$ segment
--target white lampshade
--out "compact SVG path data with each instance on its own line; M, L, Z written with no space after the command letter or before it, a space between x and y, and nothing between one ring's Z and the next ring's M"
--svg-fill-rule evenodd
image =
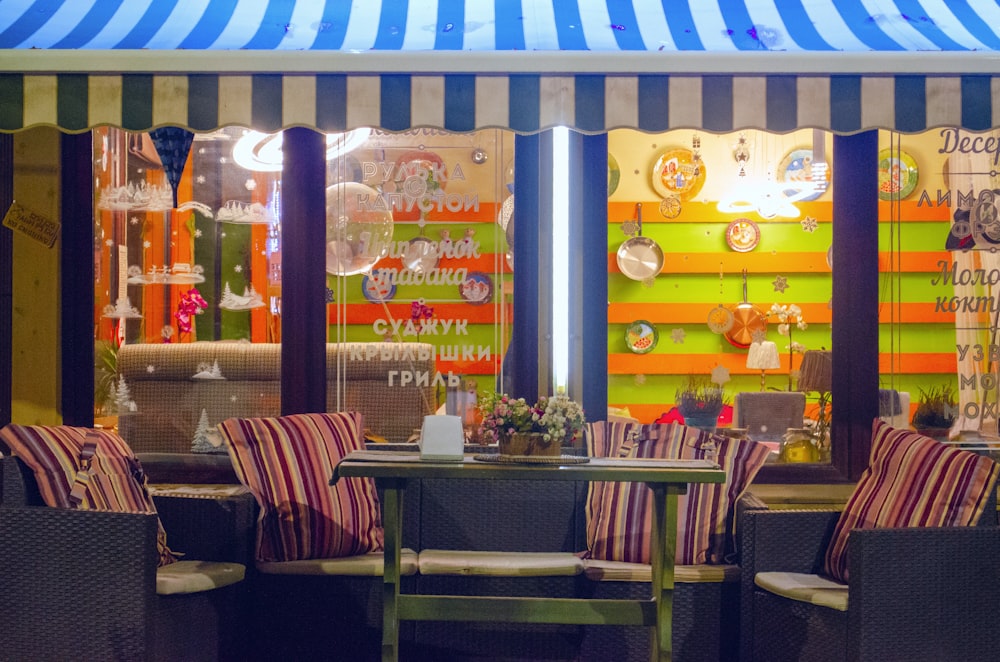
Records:
M780 362L777 347L775 343L770 341L760 341L751 343L747 358L746 367L750 369L763 370L776 369L780 367Z

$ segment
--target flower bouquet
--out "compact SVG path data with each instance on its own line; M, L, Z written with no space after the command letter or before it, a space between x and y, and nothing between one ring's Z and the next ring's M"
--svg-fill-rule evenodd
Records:
M501 455L520 456L547 455L558 456L562 445L570 443L581 433L585 422L583 409L579 404L562 394L540 398L534 405L529 405L524 398L513 398L506 394L488 393L481 398L479 406L481 415L480 436L486 443L497 442Z

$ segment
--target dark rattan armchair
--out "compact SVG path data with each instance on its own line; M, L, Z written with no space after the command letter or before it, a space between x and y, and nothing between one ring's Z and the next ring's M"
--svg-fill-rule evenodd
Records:
M825 511L747 511L742 535L743 545L741 660L771 662L788 660L892 662L996 660L1000 652L1000 531L996 524L996 502L989 504L979 527L853 530L849 539L850 584L845 611L776 595L755 585L755 575L762 572L818 573L823 568L824 555L840 513Z
M0 515L0 660L214 660L243 658L240 642L245 638L240 610L245 602L244 582L200 592L166 595L157 594L156 515L61 509L42 506L29 470L12 457L0 458L0 475L3 485ZM252 498L216 503L197 499L187 517L178 517L179 499L168 506L177 521L186 520L185 530L175 530L170 545L198 559L239 562L253 532ZM242 543L210 544L199 550L194 543L196 528L208 539L226 537L218 527L243 528ZM212 552L230 554L236 558L212 558Z

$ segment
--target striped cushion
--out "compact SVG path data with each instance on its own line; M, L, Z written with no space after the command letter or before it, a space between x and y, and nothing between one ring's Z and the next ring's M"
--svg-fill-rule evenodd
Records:
M349 452L364 449L362 419L359 412L320 414L303 414L274 418L230 418L219 424L218 428L226 441L237 476L254 495L260 507L256 560L266 562L341 557L382 550L383 539L378 499L372 479L353 478L339 480L334 487L329 485L336 463Z
M907 527L969 526L978 522L990 493L995 484L1000 466L986 457L948 446L911 430L894 428L877 418L874 422L869 466L861 476L838 521L825 558L825 573L842 582L848 582L848 537L852 529Z
M586 436L589 454L598 457L630 457L676 459L713 459L726 473L726 483L689 485L687 494L678 498L678 527L675 563L686 565L723 562L732 548L731 524L733 507L768 457L769 448L756 442L728 438L674 423L644 425L625 422L597 422L588 424ZM649 545L651 525L651 490L643 483L591 482L587 503L587 539L590 559L638 563L649 563Z
M67 426L25 426L10 424L0 430L0 439L32 470L44 503L50 507L119 512L156 513L155 505L148 491L146 476L131 449L118 435L110 431ZM166 535L162 525L158 523L157 544L160 566L172 563L177 559L167 546ZM94 449L89 472L81 470L81 455L88 440ZM79 485L74 493L74 483Z

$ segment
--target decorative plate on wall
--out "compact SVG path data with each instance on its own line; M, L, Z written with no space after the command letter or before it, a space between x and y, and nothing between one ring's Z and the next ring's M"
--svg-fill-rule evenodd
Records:
M690 150L682 148L671 148L662 152L655 161L651 174L651 181L653 189L663 198L667 198L673 195L678 195L683 202L695 197L704 184L706 176L706 168L704 163Z
M491 301L493 292L493 284L490 276L482 272L475 271L468 273L466 280L459 285L459 292L462 298L469 303L474 304L484 304Z
M796 201L809 201L818 199L829 187L831 176L831 168L826 169L826 185L822 189L806 194L804 190L796 187L806 185L812 185L812 167L813 151L809 148L797 148L787 153L780 163L777 172L778 182L789 184L789 188L784 191L786 196L795 197ZM799 196L800 190L803 195Z
M377 302L388 301L394 298L396 291L396 286L391 280L388 273L384 272L373 272L376 276L365 275L362 280L362 292L366 299L371 302Z
M635 320L625 329L625 340L626 344L631 351L638 354L648 353L654 349L658 341L658 331L653 324L645 320Z
M738 218L730 223L726 231L726 241L728 246L733 250L739 252L748 252L753 250L759 244L761 233L758 224L747 218Z
M903 199L910 195L916 188L918 180L918 170L915 160L908 154L899 150L883 149L878 154L879 199L884 200Z
M618 186L620 181L620 170L619 165L615 157L609 153L608 156L608 198L614 193Z

